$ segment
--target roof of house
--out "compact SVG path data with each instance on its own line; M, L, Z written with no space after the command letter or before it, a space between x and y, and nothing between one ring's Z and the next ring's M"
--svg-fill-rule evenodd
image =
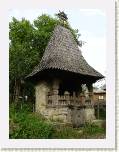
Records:
M104 90L99 90L95 91L94 89L93 93L96 94L106 93L106 91Z
M59 25L57 25L54 30L50 40L46 48L42 58L39 64L34 69L31 74L28 75L28 77L31 77L40 72L47 69L57 69L67 71L84 75L88 75L90 76L97 77L97 79L103 78L103 75L98 72L88 64L82 55L82 54L72 34L69 29L66 28Z

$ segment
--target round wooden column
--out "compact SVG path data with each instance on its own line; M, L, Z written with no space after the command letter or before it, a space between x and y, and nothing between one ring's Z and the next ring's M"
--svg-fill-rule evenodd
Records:
M59 82L61 82L57 79L54 79L53 82L53 87L52 85L53 91L53 103L54 105L58 105L58 100L59 86Z

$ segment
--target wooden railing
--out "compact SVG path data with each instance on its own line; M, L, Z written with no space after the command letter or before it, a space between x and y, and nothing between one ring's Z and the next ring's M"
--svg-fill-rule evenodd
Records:
M64 93L66 94L59 96L61 95L56 95L55 93L55 95L48 93L47 98L47 105L50 106L57 106L55 105L62 106L75 106L73 105L78 106L88 105L92 104L91 101L91 100L86 101L86 99L84 95L83 94L79 94L81 95L77 97L74 93L73 96L70 96L69 93Z

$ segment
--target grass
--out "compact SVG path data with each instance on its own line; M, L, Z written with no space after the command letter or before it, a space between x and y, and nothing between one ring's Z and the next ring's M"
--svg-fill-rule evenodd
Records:
M53 125L55 124L48 121L42 116L37 115L37 114L32 112L32 105L26 104L22 104L22 107L21 104L10 104L10 118L9 122L10 126L9 138L14 139L81 139L104 138L105 136L105 128L101 128L93 124L86 124L82 127L78 128L74 128L70 126L64 125L59 125L60 123L56 125Z
M63 126L55 127L53 134L53 138L58 139L90 139L94 138L92 139L101 138L105 138L105 128L101 128L93 124L88 123L86 124L82 127L78 128L75 128L67 126Z

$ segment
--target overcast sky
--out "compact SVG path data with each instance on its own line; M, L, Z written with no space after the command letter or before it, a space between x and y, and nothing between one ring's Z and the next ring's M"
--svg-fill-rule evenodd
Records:
M100 10L94 9L70 9L71 10L67 9L63 10L60 11L64 11L68 16L68 19L70 24L74 29L78 29L81 35L79 39L80 39L86 42L84 46L81 49L83 55L87 62L98 71L104 75L106 75L106 17L105 13ZM31 22L39 16L45 13L50 15L54 17L54 14L58 13L59 10L57 9L43 9L25 10L18 10L13 9L15 10L9 10L9 21L13 20L12 19L12 17L14 17L20 20L23 17L31 21Z

